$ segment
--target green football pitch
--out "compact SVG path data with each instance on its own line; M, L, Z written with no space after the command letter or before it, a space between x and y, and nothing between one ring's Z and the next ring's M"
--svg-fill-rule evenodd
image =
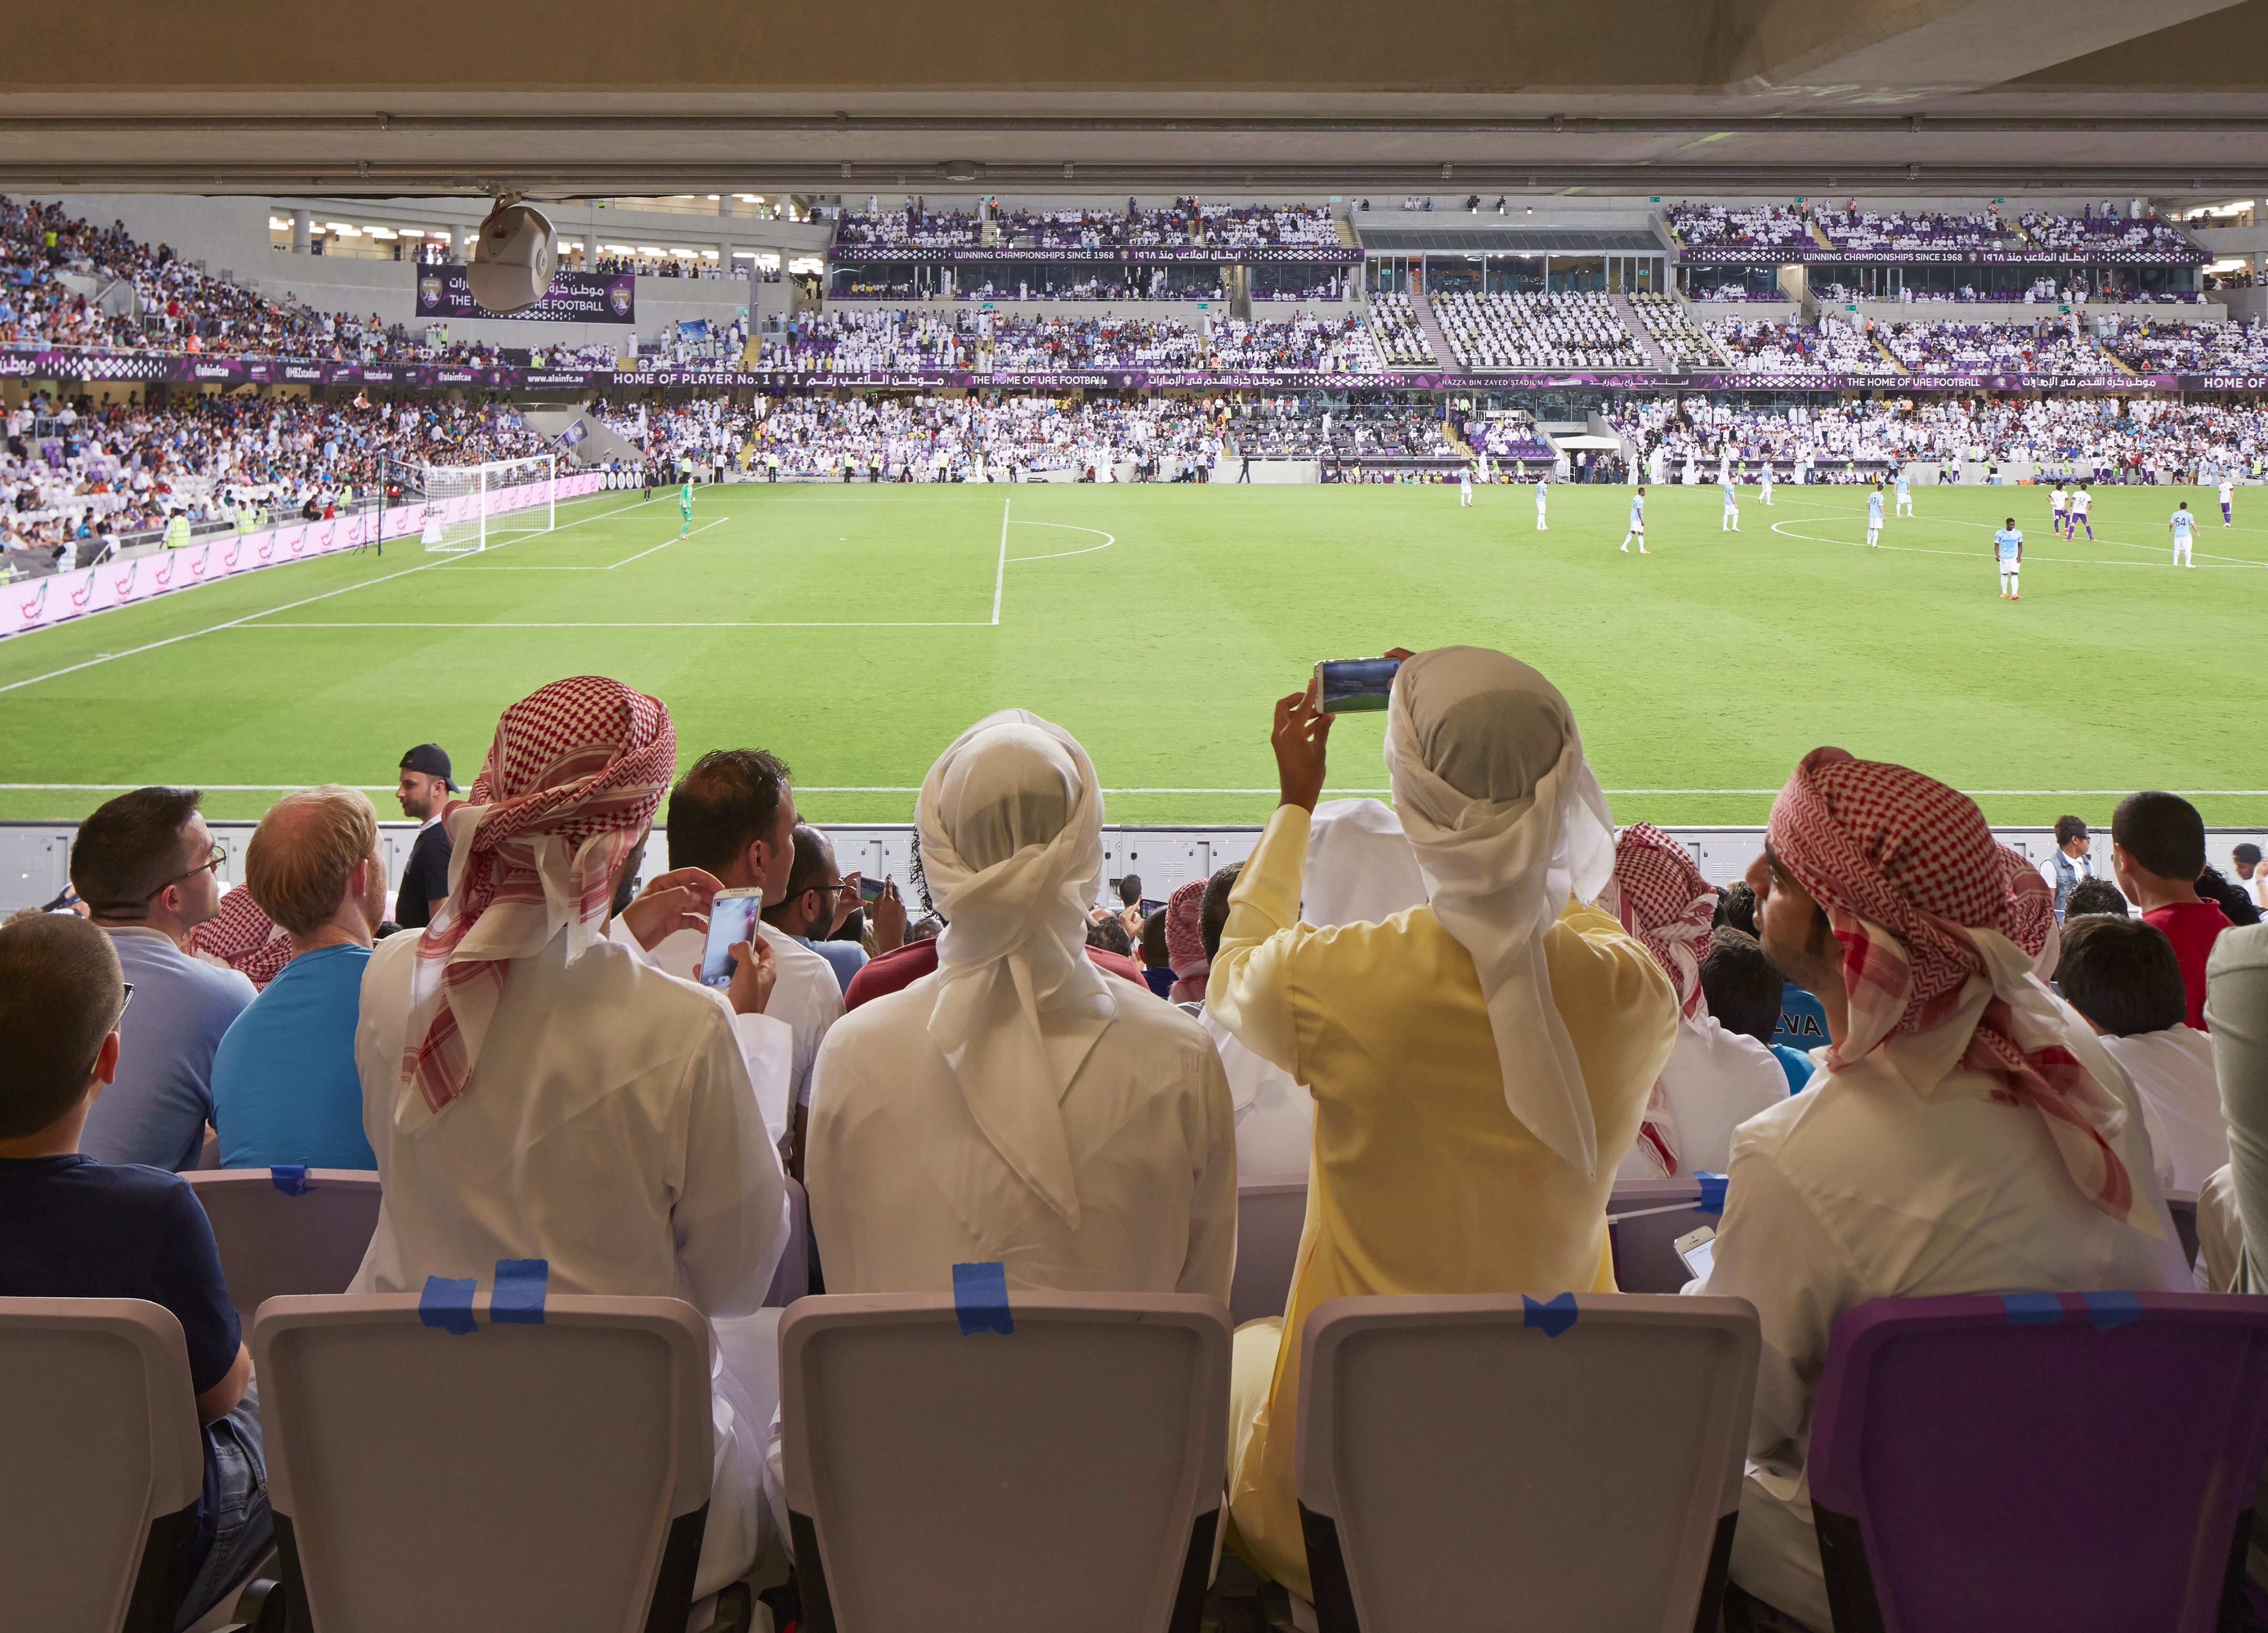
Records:
M561 509L559 529L469 556L423 553L414 542L256 573L0 643L1 816L76 818L119 789L157 781L204 786L209 815L256 816L282 789L327 780L387 788L407 746L439 740L469 783L504 706L554 677L602 672L666 701L684 762L712 747L764 746L792 764L804 809L820 821L903 821L934 754L976 718L1012 704L1059 721L1086 745L1106 788L1108 820L1140 823L1258 822L1273 805L1270 707L1320 659L1464 642L1501 648L1536 665L1568 695L1618 820L1756 823L1798 757L1822 742L1911 764L1975 793L1996 821L2045 823L2066 810L2101 820L2121 791L2148 785L2189 791L2215 824L2268 821L2262 691L2268 651L2268 494L2241 489L2232 530L2205 490L2099 489L2093 541L2053 536L2044 488L1916 489L1917 519L1890 521L1881 549L1865 549L1862 489L1743 489L1741 533L1723 533L1715 488L1653 489L1646 556L1620 553L1629 489L1555 488L1542 533L1528 488L1483 488L1461 509L1454 486L703 486L684 539L674 496L604 495ZM1331 743L1336 791L1382 792L1381 716L1342 720ZM2021 603L2000 600L1990 539L2012 511L2028 539ZM2202 515L2194 571L2172 567L2165 518L2182 497Z

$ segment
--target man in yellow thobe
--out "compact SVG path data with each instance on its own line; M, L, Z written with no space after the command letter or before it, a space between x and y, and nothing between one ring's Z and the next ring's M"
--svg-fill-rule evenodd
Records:
M1285 1318L1248 1323L1236 1334L1228 1475L1234 1533L1248 1558L1297 1593L1310 1593L1293 1477L1300 1324L1325 1299L1358 1295L1615 1291L1604 1213L1616 1161L1635 1138L1647 1096L1676 1036L1677 1001L1658 963L1595 900L1612 873L1612 822L1563 696L1537 672L1498 651L1452 647L1405 658L1390 699L1385 751L1396 806L1429 891L1429 902L1380 922L1317 930L1298 922L1310 815L1323 783L1329 717L1300 694L1278 702L1273 736L1283 798L1238 882L1208 986L1207 1010L1243 1043L1309 1087L1316 1103L1307 1218Z

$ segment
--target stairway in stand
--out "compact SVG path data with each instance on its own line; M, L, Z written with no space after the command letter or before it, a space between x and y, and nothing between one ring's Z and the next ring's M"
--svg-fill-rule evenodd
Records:
M1649 368L1666 371L1671 367L1670 362L1638 317L1625 295L1613 294L1609 297L1610 306L1633 339Z
M1454 370L1463 366L1447 341L1425 297L1413 289L1409 297L1414 318L1439 364L1443 369Z

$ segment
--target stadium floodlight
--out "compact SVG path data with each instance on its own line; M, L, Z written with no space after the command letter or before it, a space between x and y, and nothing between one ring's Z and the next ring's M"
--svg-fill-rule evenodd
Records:
M472 465L400 467L394 481L401 489L402 503L422 499L426 509L420 541L428 552L471 553L554 530L556 521L557 454L546 453Z
M541 211L519 202L517 195L505 195L480 225L466 269L467 283L476 302L488 312L508 315L534 305L543 298L556 268L556 247L551 223Z

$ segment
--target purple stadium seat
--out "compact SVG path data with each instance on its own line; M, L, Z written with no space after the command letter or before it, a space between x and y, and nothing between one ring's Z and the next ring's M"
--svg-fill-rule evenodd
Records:
M1982 1295L1864 1303L1835 1321L1815 1409L1808 1464L1826 1583L1839 1633L2003 1633L2020 1628L2081 1633L2195 1633L2235 1625L2254 1495L2268 1440L2268 1299L2229 1296L2110 1293Z

